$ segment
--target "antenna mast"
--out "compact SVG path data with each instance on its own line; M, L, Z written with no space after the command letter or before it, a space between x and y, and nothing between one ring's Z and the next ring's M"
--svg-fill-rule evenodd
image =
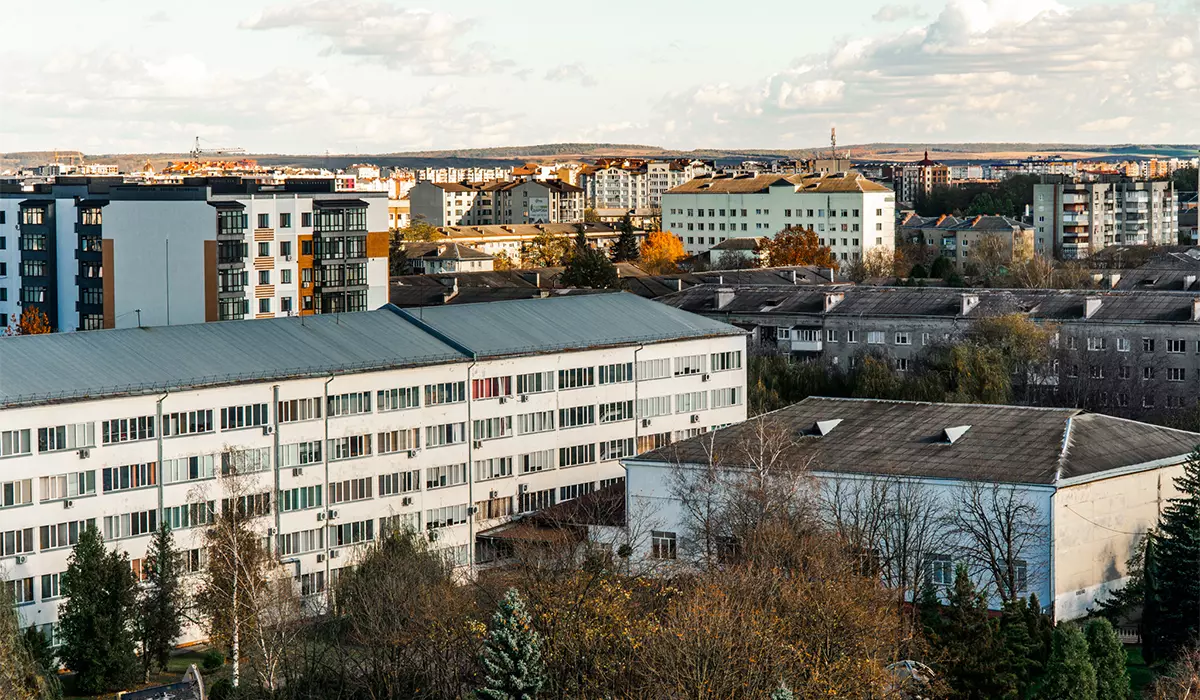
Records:
M831 158L837 160L836 141L836 127L831 127Z

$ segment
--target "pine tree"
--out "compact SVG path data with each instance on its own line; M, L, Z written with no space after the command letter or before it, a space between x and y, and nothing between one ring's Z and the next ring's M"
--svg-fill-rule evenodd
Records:
M476 696L481 700L534 700L543 682L543 664L541 656L539 635L532 627L532 620L523 601L515 589L510 588L493 617L491 627L485 640L481 660L485 673L484 686L476 690Z
M12 601L11 590L8 586L0 586L0 698L22 698L28 700L53 700L61 697L61 690L53 667L47 665L47 658L52 662L52 654L47 657L42 656L49 649L42 635L32 626L21 632L19 614ZM34 634L39 640L33 640Z
M1040 615L1040 611L1035 608L1031 609L1030 604L1024 599L1019 598L1005 605L999 624L1002 643L1005 651L1006 669L1015 679L1018 695L1024 698L1040 677L1044 669L1045 660L1042 654L1042 641L1037 634L1031 614Z
M92 527L87 527L81 535L62 577L62 592L66 600L60 607L59 630L62 641L59 655L66 667L77 674L77 687L82 693L93 694L125 687L135 679L136 660L131 620L135 602L135 582L127 555L114 550L106 553L100 534Z
M146 556L145 565L147 576L138 601L140 639L142 644L142 663L144 678L148 681L153 665L164 671L176 640L182 632L183 605L178 556L169 527L165 522L158 530Z
M617 227L620 232L612 257L614 262L625 262L637 260L639 256L639 247L630 216L626 214Z
M1052 651L1045 675L1036 695L1039 700L1096 700L1097 695L1096 673L1092 666L1088 653L1088 644L1083 634L1076 626L1069 624L1060 624L1054 631Z
M989 617L986 597L975 589L965 567L958 566L954 583L947 592L947 605L941 607L936 614L924 611L930 604L930 593L926 592L922 600L922 619L926 626L926 635L938 659L937 668L959 698L1002 698L1015 696L1018 681L1006 666L1005 652L998 625Z
M1107 619L1099 618L1090 621L1085 629L1085 633L1090 659L1096 675L1097 693L1097 700L1127 700L1130 693L1130 680L1126 666L1126 654L1114 628Z
M776 690L771 693L770 700L794 700L795 696L791 689L786 684L781 682L780 686Z
M1171 659L1200 632L1200 448L1192 453L1184 466L1184 473L1174 481L1181 496L1170 500L1161 517L1154 543L1156 547L1156 564L1153 583L1157 590L1157 622L1145 632L1153 639L1152 646L1161 659Z
M618 289L621 285L619 275L615 266L601 251L588 248L576 248L569 257L564 270L559 279L560 284L565 287L600 289Z

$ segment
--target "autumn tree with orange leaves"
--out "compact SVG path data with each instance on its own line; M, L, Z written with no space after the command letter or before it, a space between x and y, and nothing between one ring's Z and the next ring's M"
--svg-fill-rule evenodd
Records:
M653 274L667 274L677 271L677 262L686 256L682 240L670 232L664 231L652 231L642 243L640 261L642 267Z
M44 334L54 332L47 315L35 306L26 306L15 327L10 325L4 332L8 335L23 335Z
M821 244L817 235L813 230L800 227L788 227L763 243L760 251L765 259L765 265L772 267L806 265L838 269L838 263L830 248Z

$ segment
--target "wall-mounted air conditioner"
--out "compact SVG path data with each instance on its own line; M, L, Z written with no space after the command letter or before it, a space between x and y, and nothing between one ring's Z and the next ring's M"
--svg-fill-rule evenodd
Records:
M267 436L274 434L274 427L270 425L262 426L262 435Z
M489 493L489 499L494 499L498 498L498 494L499 495L497 490L491 490Z
M292 476L294 477L298 477L302 476L303 471L302 468L297 467L292 469Z
M90 449L86 448L78 450L77 454L80 459L86 459L90 457Z
M641 423L642 427L649 427L651 424L651 419L645 418L647 419L642 419Z
M526 395L521 395L519 398L520 402L527 402L530 398Z
M414 449L411 449L407 451L407 455L409 458L413 458L417 456L418 450Z
M319 512L315 515L318 521L322 521L326 519L326 514L323 512Z
M402 506L409 506L413 504L413 498L407 496L402 498Z
M63 502L64 509L71 509L74 505L74 500L70 499L65 499Z
M709 374L703 374L702 376L702 380L703 382L707 382L711 380L711 375Z
M325 555L319 552L316 556L316 561L319 563L324 562L325 558Z
M698 415L692 415L690 419L690 422L694 424L695 423L699 423L700 421L700 416Z

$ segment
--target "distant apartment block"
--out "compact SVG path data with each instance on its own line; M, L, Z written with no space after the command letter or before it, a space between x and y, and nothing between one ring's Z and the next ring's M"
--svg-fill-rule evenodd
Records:
M467 182L482 183L492 181L502 181L510 179L514 169L510 167L499 167L487 168L481 167L459 168L436 168L430 167L415 171L415 176L418 181L439 182Z
M691 254L702 253L728 239L772 236L791 225L812 229L840 261L854 262L876 248L895 250L895 195L893 191L854 172L829 175L708 175L694 179L669 191L663 198L663 227L683 239L685 250Z
M1056 257L1066 260L1084 259L1106 247L1114 245L1163 245L1176 243L1178 238L1178 208L1173 184L1167 181L1074 182L1063 178L1059 181L1034 185L1033 213L1038 247L1052 244Z
M530 180L524 181L479 183L461 182L419 182L409 193L411 215L414 220L424 221L435 226L480 226L510 224L548 224L573 223L583 220L584 206L583 190L579 187L555 180Z
M925 217L909 214L899 223L898 236L903 242L935 247L940 255L954 262L960 273L972 262L973 255L978 259L979 241L988 236L997 236L1004 244L1003 259L1008 262L1026 260L1034 254L1049 255L1051 251L1036 248L1034 242L1034 230L1032 226L1007 217L991 216L955 217L951 216Z
M26 307L36 306L60 332L367 310L387 303L388 201L385 193L335 193L333 180L291 180L275 186L233 178L191 178L183 184L147 186L81 178L59 178L56 183L30 186L0 185L0 326L15 321Z
M910 204L930 195L935 188L942 187L947 187L952 183L950 167L930 159L927 150L923 159L913 164L908 164L901 167L898 180L900 187L899 192L901 201Z
M667 161L651 161L636 159L602 159L580 171L580 185L585 189L585 199L587 206L596 209L661 209L663 195L671 189L699 176L713 172L712 164L703 161L682 159Z

